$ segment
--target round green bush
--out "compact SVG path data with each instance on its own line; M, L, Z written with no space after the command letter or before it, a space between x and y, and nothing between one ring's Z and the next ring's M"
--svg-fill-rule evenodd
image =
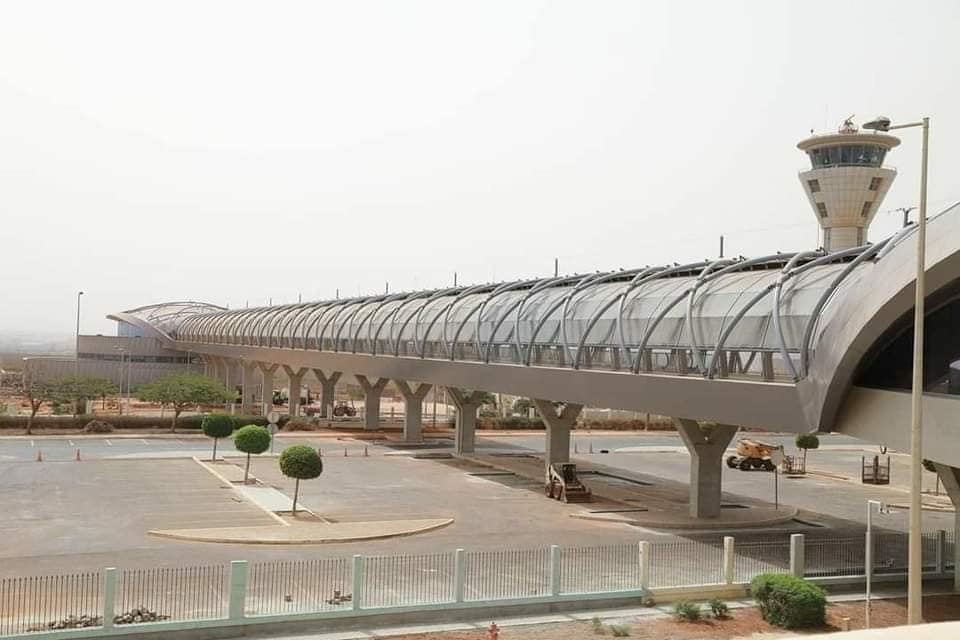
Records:
M235 432L233 436L234 446L238 451L249 454L259 454L264 452L270 447L271 437L269 430L261 426L251 424L242 427Z
M234 422L231 416L220 414L209 414L203 417L201 425L204 434L212 438L221 438L230 436L233 432L234 426Z
M756 576L751 583L751 594L759 603L762 616L770 624L789 629L818 626L825 624L826 593L820 587L793 575L768 573Z
M818 449L820 444L819 439L814 433L806 433L804 434L798 434L795 439L795 446L799 449Z
M674 605L674 615L678 620L691 622L699 620L701 617L701 608L699 604L685 600L679 600Z
M280 457L279 463L282 473L288 477L298 479L312 479L317 477L322 473L323 467L322 460L318 454L313 448L303 445L294 445L284 450Z

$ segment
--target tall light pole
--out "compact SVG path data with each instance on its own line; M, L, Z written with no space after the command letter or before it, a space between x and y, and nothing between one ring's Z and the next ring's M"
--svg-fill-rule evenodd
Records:
M867 510L865 548L865 580L866 584L865 595L865 628L869 629L871 626L871 607L872 577L874 565L873 554L872 515L875 507L879 514L887 514L891 513L889 507L879 500L867 500Z
M917 240L917 251L915 285L915 306L911 408L910 452L911 460L910 507L908 564L908 607L907 624L920 624L922 620L922 545L921 532L922 514L921 494L922 472L922 422L923 358L925 305L925 243L926 231L929 118L925 117L919 122L895 125L887 118L880 117L863 125L863 128L881 131L918 127L922 127L922 150L920 195Z
M80 316L80 301L84 291L78 291L77 295L76 312L75 350L75 358L74 375L76 378L79 374L79 338Z

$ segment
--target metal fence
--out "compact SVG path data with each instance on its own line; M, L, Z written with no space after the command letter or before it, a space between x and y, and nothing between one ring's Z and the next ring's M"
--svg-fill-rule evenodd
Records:
M100 571L65 575L0 578L0 635L13 635L32 632L100 626L102 622L102 577Z
M647 589L692 588L707 585L744 584L760 573L798 572L814 580L861 579L864 573L865 537L814 539L796 535L775 540L742 542L726 539L565 547L452 552L409 556L378 556L246 563L238 560L230 568L219 564L174 568L113 570L78 574L0 579L0 635L13 636L52 630L102 626L104 612L114 612L103 633L114 633L161 621L215 621L227 618L257 621L257 617L348 612L354 615L400 607L443 607L509 600L571 601L581 594L640 595ZM875 534L875 574L901 575L905 572L908 536L897 533ZM946 577L955 542L952 536L940 531L923 535L923 558L927 576Z
M247 615L269 615L310 612L350 608L353 599L352 588L352 567L348 558L313 559L311 560L259 562L250 563L245 608Z
M364 561L365 568L361 606L365 608L376 608L453 602L455 598L455 555L450 553L427 555L366 557Z
M755 541L736 544L734 562L734 583L748 583L754 576L764 573L790 573L790 545L788 540L781 541Z
M135 624L168 620L198 620L225 617L228 596L227 575L225 565L205 565L201 566L123 570L120 575L115 608L116 624Z
M650 588L679 586L695 584L718 584L724 582L723 569L723 552L722 541L715 544L692 542L672 542L650 544L651 557L650 564Z
M636 544L622 544L598 547L566 547L561 549L560 558L560 593L592 593L613 592L640 589L642 559L640 555L640 546Z
M506 599L550 595L550 555L549 546L535 549L519 550L476 551L466 553L465 600L470 601Z

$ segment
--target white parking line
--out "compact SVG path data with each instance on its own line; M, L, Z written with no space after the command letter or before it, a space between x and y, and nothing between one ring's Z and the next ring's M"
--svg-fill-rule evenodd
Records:
M150 443L145 439L140 439L141 442L145 445L149 445Z
M70 447L75 446L73 441L72 440L68 440L69 444Z
M34 447L35 445L35 444L34 440L31 440L30 443L31 447Z
M113 446L111 441L110 439L106 439L105 441L108 446Z

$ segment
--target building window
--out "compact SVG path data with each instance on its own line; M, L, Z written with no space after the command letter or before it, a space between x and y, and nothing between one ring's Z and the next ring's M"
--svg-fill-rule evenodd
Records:
M808 185L810 192L815 193L821 191L818 179L812 179L808 181Z
M866 218L869 214L873 203L869 201L864 202L861 212L861 217Z
M872 177L869 187L869 190L874 191L878 191L882 183L883 179L879 177Z
M825 204L821 202L816 203L817 209L821 218L826 218L828 214L827 209Z

